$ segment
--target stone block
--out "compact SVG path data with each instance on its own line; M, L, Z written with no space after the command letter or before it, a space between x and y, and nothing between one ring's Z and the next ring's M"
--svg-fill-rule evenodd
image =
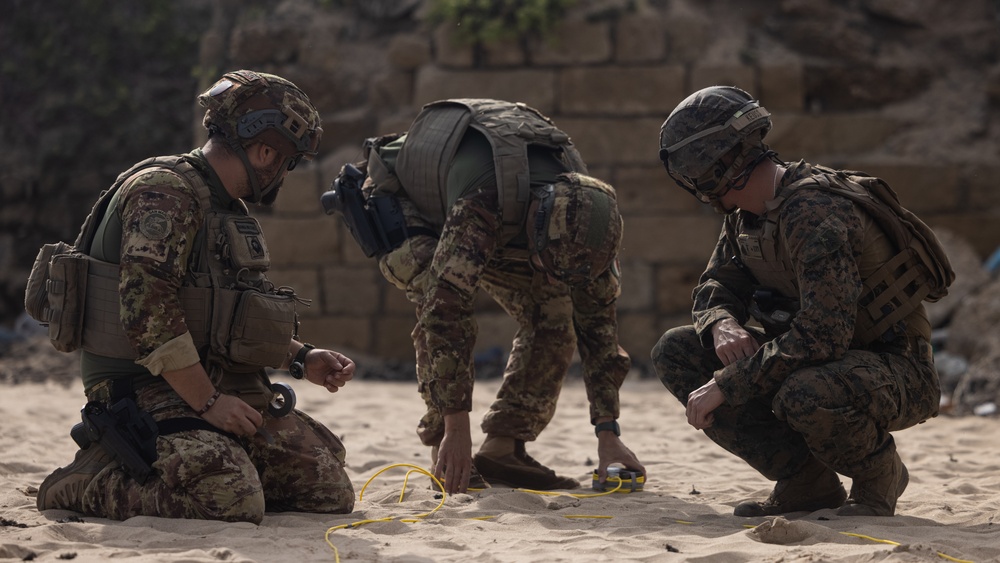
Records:
M656 316L651 313L623 313L618 315L618 332L619 344L629 355L632 359L633 366L640 364L648 364L650 360L650 352L661 335L656 329L655 322Z
M425 35L414 33L392 35L387 48L386 57L388 62L394 69L410 71L425 65L431 60L431 46L429 38Z
M691 92L707 87L715 85L735 86L747 91L754 95L757 90L756 69L750 66L733 64L735 65L695 65L691 72Z
M555 103L555 75L554 71L529 69L515 70L475 71L458 72L437 67L424 67L417 72L414 99L415 105L419 106L437 100L461 97L476 97L500 99L515 102L523 102L545 113L551 113Z
M370 106L364 106L338 112L326 113L322 115L324 134L324 139L334 139L353 142L354 146L360 148L365 138L372 136L376 126L376 118Z
M532 65L539 66L581 64L591 64L611 61L612 47L610 36L610 24L606 22L592 22L576 20L568 20L559 24L553 31L551 36L542 39L536 38L529 39L529 58Z
M415 354L411 333L415 324L415 320L412 315L383 315L374 319L374 337L370 351L381 359L409 362L414 362Z
M692 12L684 13L680 10L672 9L664 19L664 26L667 36L667 58L668 62L685 63L695 63L704 57L706 50L712 41L717 38L717 28L704 17Z
M682 314L690 312L693 304L692 297L692 291L698 283L700 277L709 258L709 254L705 254L703 265L677 266L661 266L656 269L656 311L662 314Z
M970 244L978 255L984 259L997 250L1000 239L1000 211L993 209L980 212L971 212L936 214L926 213L921 215L921 219L933 229L947 229Z
M722 220L718 215L713 214L709 216L647 217L631 217L623 235L621 256L623 260L635 260L656 263L705 263L713 250L720 232Z
M804 75L802 65L791 63L787 64L765 64L760 66L758 70L759 80L759 91L750 93L760 99L762 105L772 112L777 111L800 112L804 109L805 99Z
M273 267L297 266L323 264L337 260L339 253L339 236L336 222L325 216L313 218L285 218L261 215L256 217L260 223L266 239Z
M513 338L519 327L516 321L503 311L488 313L478 313L475 317L478 329L474 350L474 354L482 354L497 348L508 354L512 348Z
M615 43L615 59L621 63L644 63L663 60L666 52L667 39L664 27L664 20L660 11L647 9L636 13L627 14L619 19L616 24Z
M300 319L300 327L299 331L300 339L321 348L331 349L340 352L357 361L351 354L365 353L372 348L372 320L368 317L340 316L322 316L318 317L309 317Z
M659 216L682 213L699 213L703 206L700 202L675 184L666 173L662 165L657 164L652 166L624 166L616 169L614 186L616 190L619 208L625 219L625 229L629 230L629 218L633 216L652 215Z
M969 210L989 210L996 211L1000 206L1000 191L996 186L997 178L1000 178L1000 166L990 165L973 165L963 167L960 183L964 187L967 194L967 205Z
M319 200L321 193L319 178L319 166L314 163L302 163L287 175L280 189L280 193L273 206L275 217L289 217L314 216L322 212Z
M818 162L828 161L833 157L845 158L855 154L860 155L882 148L889 137L900 129L902 122L879 114L865 112L861 113L825 115L807 115L783 113L772 115L773 128L767 137L767 142L787 160L803 158Z
M325 314L362 316L373 315L380 310L382 287L387 284L375 268L362 268L351 266L333 266L322 268L323 311Z
M653 268L649 263L633 259L620 261L622 280L621 294L617 301L617 311L626 312L651 311L654 305L654 289Z
M413 314L415 319L415 309L416 305L408 299L405 291L398 288L391 284L386 283L383 295L383 299L381 312L394 315L403 314ZM380 271L378 275L382 276Z
M952 166L945 166L910 164L879 164L871 163L864 166L863 171L881 178L887 182L897 194L903 206L919 215L925 212L951 212L958 210L960 194L958 178L959 170Z
M786 161L793 161L803 158L808 159L829 153L829 146L827 142L827 137L820 129L820 118L816 116L776 112L772 111L772 128L766 138L767 143Z
M856 112L846 115L826 116L822 119L826 122L820 126L828 138L829 149L836 154L848 154L865 153L883 147L887 139L901 128L903 124L900 120L884 116L878 113Z
M460 40L456 34L454 28L447 24L441 24L433 31L433 52L434 60L439 66L454 68L471 68L475 62L472 45Z
M585 162L590 166L633 164L648 164L657 162L657 142L659 129L665 117L643 118L569 118L563 117L557 119L557 125L572 137Z
M411 105L414 83L414 72L408 71L396 71L381 74L372 78L370 84L371 105L380 108L380 112Z
M684 96L684 68L678 65L657 65L653 66L629 67L604 66L596 67L575 67L562 70L559 75L559 109L560 113L619 115L654 115L666 117Z
M525 65L526 59L526 52L520 41L516 38L502 38L484 45L483 46L483 64L487 67L520 67Z

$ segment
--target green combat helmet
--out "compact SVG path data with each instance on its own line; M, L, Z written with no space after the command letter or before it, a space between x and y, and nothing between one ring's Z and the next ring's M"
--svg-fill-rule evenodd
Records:
M198 97L199 104L207 109L202 123L213 134L222 134L231 148L242 160L247 169L253 191L252 202L258 202L279 186L282 179L280 173L267 187L261 187L256 173L252 169L245 151L251 140L263 142L275 149L284 160L283 169L292 170L304 158L311 160L316 154L323 133L319 114L304 92L289 81L275 75L244 70L227 73L211 87Z
M552 184L536 189L528 209L527 224L528 245L534 267L540 266L544 272L567 284L578 285L595 279L611 267L618 254L622 235L622 222L613 188L595 179L576 175L579 186L565 183Z
M731 189L743 189L751 171L764 158L773 155L761 141L771 128L770 113L746 92L736 87L713 86L695 92L680 103L671 113L661 127L659 139L659 156L671 178L680 186L704 202L717 206L717 200Z

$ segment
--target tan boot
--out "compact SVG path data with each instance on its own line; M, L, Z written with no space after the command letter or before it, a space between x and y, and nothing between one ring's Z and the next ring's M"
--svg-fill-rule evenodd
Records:
M473 461L480 474L487 480L495 484L502 484L512 487L540 490L573 489L580 487L578 480L557 475L554 471L539 463L526 453L523 440L514 440L514 451L499 456L482 450L474 456Z
M882 471L871 477L863 479L855 479L852 485L850 497L844 506L837 511L838 516L893 516L898 499L904 491L908 484L908 471L897 453L894 453L892 460Z
M83 496L87 487L97 474L110 464L115 462L113 457L100 444L94 443L87 448L79 450L71 464L57 469L45 479L39 487L36 499L37 510L62 509L83 512Z
M847 494L836 473L814 457L813 456L800 471L791 477L779 480L766 501L745 501L737 505L734 511L734 516L747 517L757 517L805 511L810 512L827 508L836 508L841 506L847 498Z

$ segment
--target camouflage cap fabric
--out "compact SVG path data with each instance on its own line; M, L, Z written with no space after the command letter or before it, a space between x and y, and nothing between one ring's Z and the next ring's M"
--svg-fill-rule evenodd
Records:
M683 100L671 113L661 127L659 141L661 159L672 177L680 182L702 179L711 174L717 162L733 149L747 141L758 143L771 128L770 114L748 93L736 87L724 86L713 86L698 91ZM753 132L758 132L759 136L751 137Z
M258 139L274 147L286 155L302 155L310 159L315 155L322 136L321 120L318 112L303 91L289 81L275 75L245 70L240 70L228 73L198 97L199 104L207 110L203 120L204 127L221 132L232 145L242 144L249 139Z
M594 279L611 267L619 251L623 227L614 190L611 186L594 178L576 173L561 175L561 181L536 190L536 195L529 207L527 229L530 251L538 260L546 273L570 285L577 285Z

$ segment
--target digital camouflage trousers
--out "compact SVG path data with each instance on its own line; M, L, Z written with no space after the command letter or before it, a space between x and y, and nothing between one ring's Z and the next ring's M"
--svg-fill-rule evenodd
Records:
M488 435L508 437L532 442L553 418L560 392L577 343L573 325L573 307L567 285L550 283L544 275L535 273L526 260L494 258L484 268L479 287L491 296L518 324L500 388L482 422L482 431ZM430 370L431 358L436 352L426 344L423 323L432 321L441 331L453 330L452 342L463 342L475 337L455 320L420 318L419 305L423 300L429 277L429 265L436 250L443 245L449 254L460 254L466 241L417 236L409 239L402 246L382 258L379 265L387 279L406 291L409 299L418 305L418 321L412 334L416 351L418 387L428 409L418 424L417 434L425 445L438 445L444 434L443 414L437 406L431 383L436 375ZM471 393L473 375L471 358L467 367L469 380L467 388Z
M344 469L345 449L341 441L327 428L300 411L294 411L279 419L265 412L263 427L273 440L260 433L239 440L212 430L189 430L158 437L156 445L158 459L153 465L154 473L141 485L115 463L104 468L86 488L83 499L84 513L119 520L141 515L260 523L265 512L294 511L316 513L349 513L354 507L353 485ZM180 417L197 417L192 409L163 381L142 387L137 392L136 403L156 420Z
M728 451L741 458L770 480L785 479L797 473L812 455L838 473L855 479L869 477L890 462L895 452L895 443L890 432L907 428L937 415L940 390L930 345L921 338L902 343L896 351L880 353L852 349L840 360L804 368L791 373L773 396L757 398L743 405L733 406L724 403L714 411L714 425L704 430L707 436ZM670 329L661 338L651 353L656 372L667 389L685 405L691 392L703 385L723 366L714 349L704 349L692 325ZM755 333L761 343L765 337Z

